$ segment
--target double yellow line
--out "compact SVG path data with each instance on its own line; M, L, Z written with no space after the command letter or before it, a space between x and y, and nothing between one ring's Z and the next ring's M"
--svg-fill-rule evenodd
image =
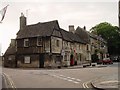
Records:
M15 85L12 80L7 74L3 73L2 74L2 75L5 81L5 84L8 86L5 88L12 88L13 90L17 90L17 87L16 89Z

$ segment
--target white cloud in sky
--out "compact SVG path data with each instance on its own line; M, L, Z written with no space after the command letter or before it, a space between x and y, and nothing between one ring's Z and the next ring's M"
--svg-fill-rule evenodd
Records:
M7 1L12 2L117 2L119 0L2 0L2 2L9 2Z
M78 26L82 27L85 26L87 27L87 31L88 30L95 25L105 21L110 23L113 25L118 25L118 1L116 0L103 0L100 2L95 1L97 0L89 0L93 2L91 2L84 0L84 2L80 0L73 0L67 1L69 0L62 1L64 0L59 0L61 2L56 2L57 0L54 1L54 0L47 2L39 1L39 2L36 0L17 0L3 0L1 4L0 5L0 9L1 9L8 4L9 4L5 18L2 24L0 24L0 42L2 45L2 52L4 53L8 46L9 46L10 40L11 39L16 37L16 33L18 32L19 28L19 21L20 13L22 12L26 15L27 13L27 22L28 24L32 24L40 22L45 22L54 20L58 20L60 27L66 30L68 30L68 25L72 24L75 25L75 29ZM25 11L28 10L28 12ZM46 1L48 0L44 0ZM104 2L105 1L107 2Z

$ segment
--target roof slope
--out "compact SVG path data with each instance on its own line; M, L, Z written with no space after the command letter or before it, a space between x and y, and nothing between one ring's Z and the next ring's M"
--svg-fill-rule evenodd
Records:
M31 25L27 25L23 30L19 30L19 32L17 34L17 39L24 38L32 37L45 36L51 36L54 29L59 29L58 21L56 20L47 22L41 23L39 23Z
M12 55L16 53L16 47L14 46L9 46L4 55Z
M17 34L17 38L15 39L28 38L32 37L47 36L51 36L52 35L61 37L60 36L59 34L61 34L57 31L60 31L63 37L63 39L68 41L81 43L86 44L86 43L83 38L81 38L78 34L66 31L66 30L60 28L57 20L53 20L55 21L43 22L45 23L39 23L31 25L27 25L23 30L19 30L19 32ZM53 34L53 30L57 30L54 32Z
M86 31L82 28L78 26L75 32L84 42L89 43L90 41L89 35L87 31Z
M73 41L70 37L70 36L69 32L63 29L61 29L61 32L63 39L71 42Z
M63 39L68 41L81 43L86 44L86 42L81 39L76 33L69 32L63 29L61 29L61 34L62 32Z

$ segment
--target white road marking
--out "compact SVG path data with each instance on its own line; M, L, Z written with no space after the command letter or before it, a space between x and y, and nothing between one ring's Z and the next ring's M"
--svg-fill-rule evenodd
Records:
M55 74L46 72L42 72L40 73L46 74L50 76L54 77L67 81L77 84L80 83L80 82L82 80L78 79L71 77L66 76L61 74L62 75L57 74L59 75Z
M72 78L70 79L74 79L76 78Z
M62 76L64 75L59 75Z
M71 77L67 77L63 75L59 75L65 77L66 78L74 80L80 82L82 80L74 78Z
M82 81L80 79L76 79L78 81Z
M86 86L84 82L83 84L83 88L86 88Z
M4 88L8 88L7 81L5 77L6 76L2 74L2 76L3 76L6 87Z
M77 84L79 84L81 80L79 79L78 79L71 77L60 74L56 74L48 72L41 71L40 73L42 73L50 76L53 77L61 79L67 81Z
M83 88L89 88L87 84L89 83L87 82L85 83L83 83Z
M74 83L78 84L79 82L74 81Z
M16 88L12 80L7 74L3 73L3 76L7 78L8 80L8 81L13 89L16 90Z
M74 80L69 80L68 78L68 81L72 81Z
M49 75L53 77L54 77L67 81L72 82L77 84L82 80L74 78L65 76L63 75L50 74L47 75Z
M88 85L88 83L92 82L90 81L92 80L85 82L83 84L83 88L90 88Z
M70 78L72 77L68 77L66 78Z

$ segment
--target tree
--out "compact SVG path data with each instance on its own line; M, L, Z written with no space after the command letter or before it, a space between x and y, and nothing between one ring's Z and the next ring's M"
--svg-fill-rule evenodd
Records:
M91 33L98 34L96 35L101 35L101 37L107 41L108 50L109 54L120 54L120 32L118 27L117 26L113 26L109 23L107 22L103 22L99 24L98 24L90 29Z
M92 63L98 62L99 58L98 60L98 54L97 56L98 50L99 49L96 49L94 54L91 55L92 61Z

